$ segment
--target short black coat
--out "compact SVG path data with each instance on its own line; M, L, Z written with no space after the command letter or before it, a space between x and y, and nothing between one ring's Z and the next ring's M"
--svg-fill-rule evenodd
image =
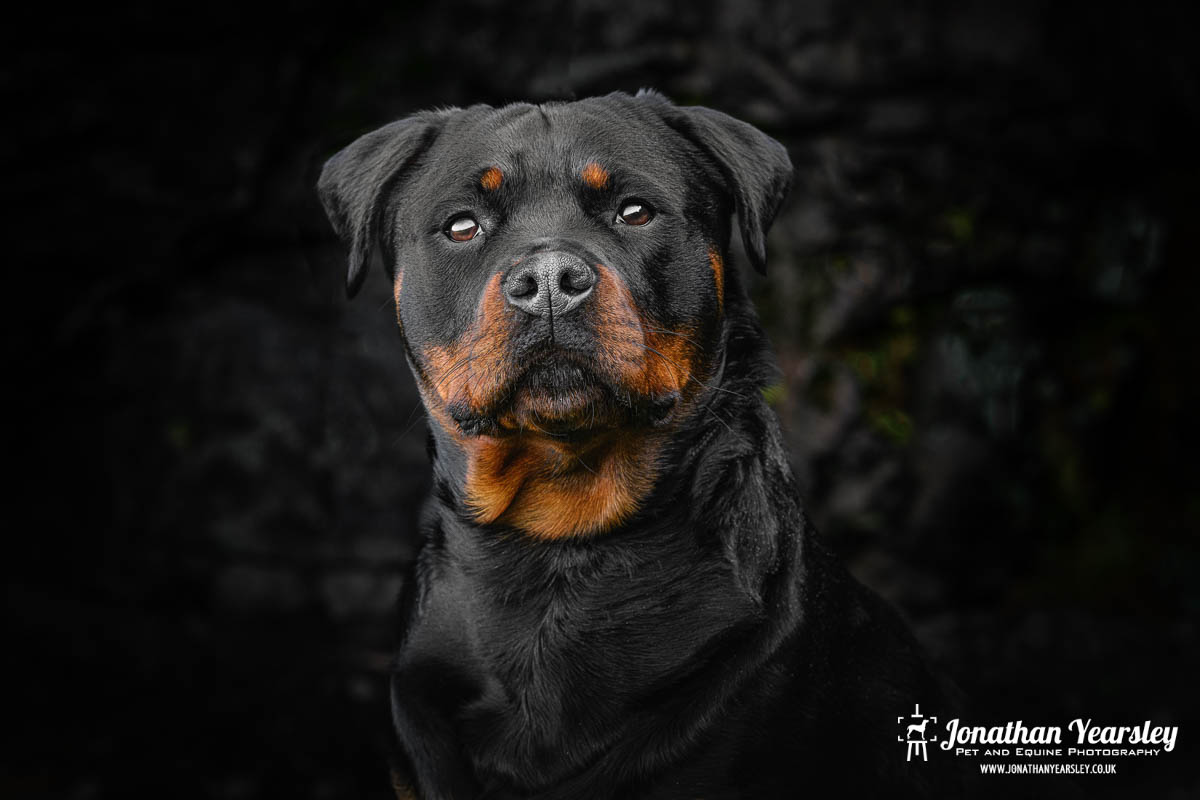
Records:
M418 114L363 137L328 162L319 187L332 221L350 247L349 291L357 289L373 247L379 247L397 289L398 313L408 357L419 379L429 378L429 351L454 344L476 320L491 277L538 241L579 248L618 272L639 312L697 337L706 377L656 440L653 483L630 512L599 533L535 540L501 521L479 522L465 493L471 438L498 432L493 408L430 410L435 488L423 515L425 543L402 592L402 638L392 680L400 790L421 798L632 798L951 797L964 795L967 786L947 755L910 763L895 720L920 706L949 715L954 701L895 611L849 576L814 533L804 514L777 421L763 393L779 379L768 344L731 261L730 222L735 212L750 263L765 268L765 235L791 184L791 166L783 147L750 126L708 109L676 107L654 92L558 104L456 109ZM631 192L659 208L661 226L643 231L608 228L614 199ZM488 238L466 248L445 239L444 221L466 207ZM571 182L583 164L601 161L613 176L603 197ZM532 326L503 343L509 349L532 348L544 335ZM620 425L656 426L631 412ZM426 405L439 402L431 380L425 384Z

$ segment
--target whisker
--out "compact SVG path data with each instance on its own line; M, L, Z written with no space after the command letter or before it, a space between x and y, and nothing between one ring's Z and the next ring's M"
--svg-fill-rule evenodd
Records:
M712 409L707 403L703 408L720 423L732 434L733 430L729 423L725 420Z
M690 370L685 369L675 361L657 350L636 339L632 339L628 342L634 344L659 356L684 373L688 379L705 389L729 394L742 399L747 399L747 395L715 384L706 384L691 374ZM646 326L645 329L674 335L684 339L691 343L699 349L699 345L691 338L681 334L663 329ZM621 327L633 331L637 329L631 325L626 324Z
M635 344L652 353L659 356L685 374L686 378L706 390L710 390L733 395L742 399L746 399L747 395L713 384L707 384L701 381L690 372L675 361L657 350L643 343L635 343Z
M479 344L478 338L472 345L472 363L479 358L483 358L492 354L503 347L507 346L508 342L505 338L500 338L499 340L491 342L491 346L482 353L474 353L474 347ZM475 376L474 370L472 365L468 365L468 382L473 381Z
M659 328L646 325L648 326L643 326L645 330L657 333L666 334L680 338L690 343L698 349L702 349L700 344L690 337L678 332L667 329Z
M741 399L747 399L748 395L713 384L705 384L689 374L689 377L699 385L710 390L732 395Z
M585 463L579 455L575 453L575 458L582 467L595 476L599 477L597 473Z
M685 370L687 377L703 388L721 391L743 398L746 396L739 393L716 386L708 386L691 375L690 371ZM711 401L702 406L705 410L733 434L733 429L711 406ZM643 344L638 344L648 351L655 354L682 370L684 369L671 359L653 348Z
M558 434L547 431L541 428L530 419L528 422L529 426L543 435L554 438L566 438L566 434Z
M474 360L487 356L494 352L500 347L502 343L493 343L490 348L482 352L477 353L471 350L464 356L455 361L441 374L439 378L431 387L434 393L440 396L440 391L443 385L457 372L470 365ZM422 409L424 405L419 399L407 417L398 439L402 438L408 434L417 422L416 415L418 411Z
M455 362L442 374L440 378L434 386L434 389L439 391L443 383L457 371L464 367L468 367L474 360L490 355L498 349L502 345L499 343L494 343L490 348L482 352L476 352L473 344L471 349L468 350L467 354Z
M423 400L418 399L405 421L404 426L400 434L398 435L397 440L401 439L408 434L415 425L417 421L416 415L418 410L423 409L424 405ZM454 363L432 387L435 394L440 394L440 388L442 383L449 378L452 373L463 365L471 357L467 356Z
M417 419L416 415L418 411L423 408L423 403L418 399L409 413L406 419L402 429L399 434L395 437L393 444L398 444L409 433L416 423Z

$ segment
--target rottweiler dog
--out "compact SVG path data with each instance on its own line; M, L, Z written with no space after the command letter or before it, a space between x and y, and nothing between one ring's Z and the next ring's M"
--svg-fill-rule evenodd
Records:
M377 247L392 281L403 345L430 421L434 490L423 515L424 544L401 596L402 634L392 680L392 710L400 747L395 782L400 796L433 800L481 798L638 798L949 797L965 791L947 753L909 760L904 731L917 703L928 714L949 714L953 699L894 610L847 574L807 523L775 415L763 395L779 379L768 344L730 256L734 215L750 265L764 271L766 234L789 189L793 171L785 147L752 126L705 107L679 107L655 92L556 103L454 108L415 114L361 137L325 163L318 189L333 226L349 247L347 289L354 294Z

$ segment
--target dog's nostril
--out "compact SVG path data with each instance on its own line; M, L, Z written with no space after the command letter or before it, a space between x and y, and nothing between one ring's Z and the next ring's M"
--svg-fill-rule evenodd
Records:
M564 270L560 276L559 285L562 292L571 295L578 295L590 289L594 281L590 270L580 267Z
M536 277L531 274L527 273L515 277L509 281L508 289L508 293L511 297L518 298L528 297L536 294L539 287Z

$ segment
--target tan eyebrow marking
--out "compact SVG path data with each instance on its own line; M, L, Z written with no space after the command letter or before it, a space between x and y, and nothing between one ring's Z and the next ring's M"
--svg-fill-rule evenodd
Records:
M483 188L488 191L495 191L501 186L504 177L503 172L497 167L491 166L481 175L480 182Z
M581 177L584 183L591 188L596 189L602 189L607 186L609 178L609 173L601 166L595 162L589 162L582 170Z

